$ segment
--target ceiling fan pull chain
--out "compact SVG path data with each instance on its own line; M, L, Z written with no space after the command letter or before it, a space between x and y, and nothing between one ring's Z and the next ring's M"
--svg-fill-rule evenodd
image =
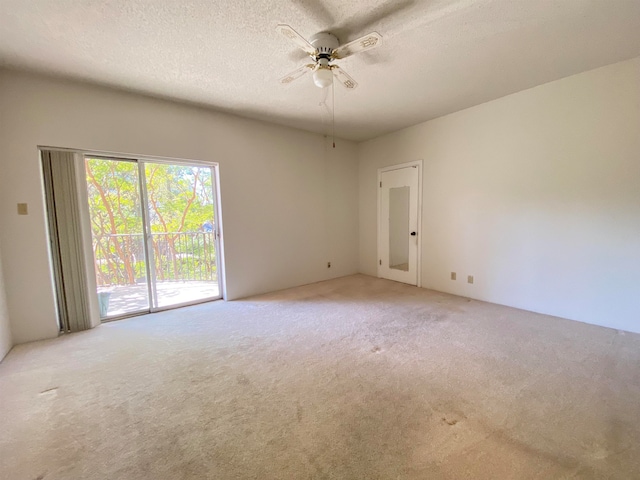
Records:
M333 147L335 150L335 83L333 80L332 82L331 88L332 92L332 141Z

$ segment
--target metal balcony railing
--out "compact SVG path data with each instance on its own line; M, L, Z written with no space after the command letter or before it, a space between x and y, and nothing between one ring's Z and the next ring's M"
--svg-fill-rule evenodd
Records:
M156 281L217 281L217 265L215 253L215 238L213 232L166 232L168 233L152 233L152 251ZM96 276L98 286L132 285L146 282L147 272L144 251L144 235L140 234L106 234L93 236L93 246Z

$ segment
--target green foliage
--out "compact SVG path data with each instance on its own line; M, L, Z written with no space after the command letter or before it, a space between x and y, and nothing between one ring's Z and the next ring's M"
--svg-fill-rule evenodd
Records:
M209 168L189 167L176 165L156 164L145 164L145 171L150 208L151 227L153 232L172 232L195 231L200 230L205 222L213 222L212 174Z
M210 168L146 163L145 170L147 193L149 201L149 215L152 232L192 232L201 230L205 222L214 222L212 177ZM95 235L135 233L142 233L141 210L141 196L139 190L138 167L136 162L117 161L91 158L86 160L87 179L92 228Z
M216 272L213 234L202 229L205 224L214 225L212 175L210 168L150 163L145 163L146 186L148 201L148 216L153 237L153 251L158 280L214 280ZM97 275L99 285L131 284L145 276L142 211L138 164L133 162L88 158L85 163Z

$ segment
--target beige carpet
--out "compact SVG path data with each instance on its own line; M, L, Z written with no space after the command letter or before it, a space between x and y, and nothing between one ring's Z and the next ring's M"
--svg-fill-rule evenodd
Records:
M103 325L95 330L16 347L0 366L0 478L9 480L100 479L556 479L640 479L640 336L447 295L364 276L353 276L226 304L218 302Z

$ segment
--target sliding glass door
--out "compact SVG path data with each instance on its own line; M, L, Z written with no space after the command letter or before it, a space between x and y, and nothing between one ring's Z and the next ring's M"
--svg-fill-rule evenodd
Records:
M150 246L154 269L155 303L158 308L188 303L206 298L220 298L216 260L216 230L213 203L213 178L211 168L144 162L148 203Z
M118 161L101 158L85 158L85 164L94 260L101 317L129 315L149 311L151 306L148 279L148 265L145 253L144 228L138 163L134 161Z
M138 160L126 160L87 156L85 160L94 258L99 301L102 319L110 319L221 298L218 275L218 229L216 224L215 185L215 170L209 166L180 164Z

